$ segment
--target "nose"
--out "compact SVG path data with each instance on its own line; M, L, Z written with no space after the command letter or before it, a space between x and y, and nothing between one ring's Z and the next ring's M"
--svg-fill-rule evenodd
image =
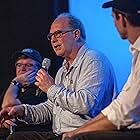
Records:
M53 35L52 34L51 41L53 43L54 43L58 41L58 39Z
M20 71L26 71L26 66L24 65L22 65L20 69L22 70Z

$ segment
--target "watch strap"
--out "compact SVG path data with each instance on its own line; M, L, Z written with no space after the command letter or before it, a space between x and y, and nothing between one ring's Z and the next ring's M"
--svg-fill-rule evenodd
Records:
M16 80L12 80L11 83L13 85L18 86L16 87L20 88L22 87L21 83Z

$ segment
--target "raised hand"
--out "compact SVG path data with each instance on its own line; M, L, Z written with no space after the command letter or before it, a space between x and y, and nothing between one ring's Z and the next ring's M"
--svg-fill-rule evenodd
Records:
M36 73L38 72L35 71L29 71L23 74L20 74L20 75L14 78L14 80L16 80L21 83L22 86L25 87L35 82Z

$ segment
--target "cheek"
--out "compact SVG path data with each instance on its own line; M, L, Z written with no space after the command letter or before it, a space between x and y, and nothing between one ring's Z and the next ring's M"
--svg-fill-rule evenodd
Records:
M119 30L119 26L117 22L115 20L115 26L118 32L121 32Z
M71 47L72 43L72 40L69 38L68 38L64 40L62 44L63 44L64 48L67 49L70 47Z
M17 69L16 70L16 75L18 75L18 73L19 73Z

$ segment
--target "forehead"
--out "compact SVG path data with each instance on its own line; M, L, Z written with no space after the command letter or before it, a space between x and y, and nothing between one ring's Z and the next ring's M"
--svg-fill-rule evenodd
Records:
M17 60L16 63L20 63L18 62L23 63L30 63L28 62L32 63L36 63L36 61L30 58L21 58Z
M69 29L69 21L68 17L60 17L56 19L55 19L51 26L50 32L54 32L58 30L65 29Z

